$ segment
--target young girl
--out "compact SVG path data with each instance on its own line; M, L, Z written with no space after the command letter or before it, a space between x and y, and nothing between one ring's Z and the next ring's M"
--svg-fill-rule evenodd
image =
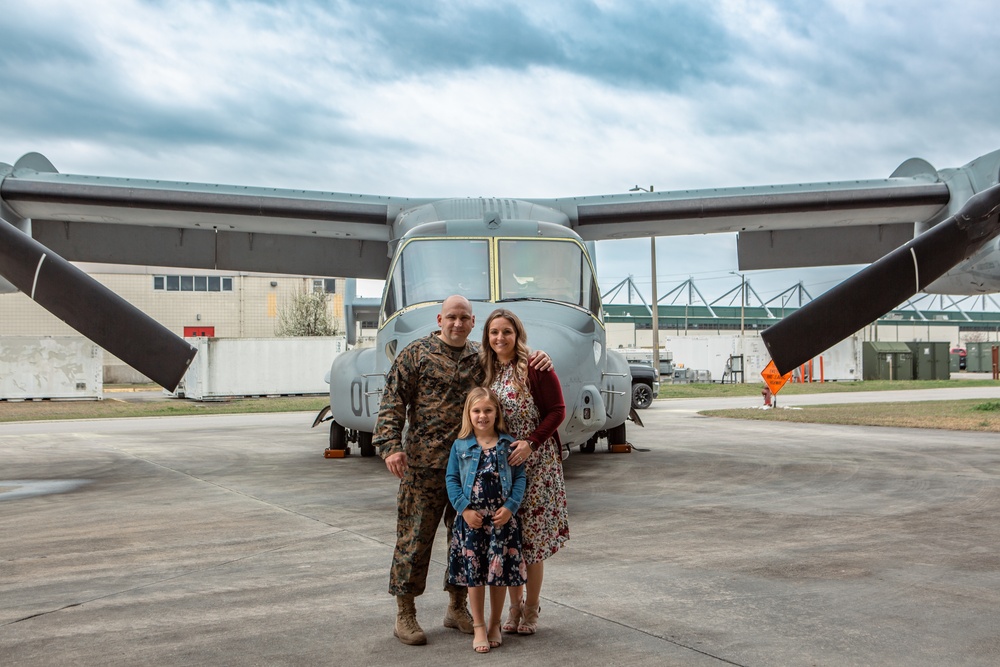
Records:
M523 465L513 466L508 462L513 438L502 432L504 427L498 399L490 389L478 387L469 392L465 403L461 431L452 448L446 475L449 500L457 511L449 555L448 583L469 587L468 597L474 624L473 650L482 654L502 644L501 617L508 586L524 585L526 570L521 555L521 536L516 514L524 493L525 479ZM484 618L485 585L490 585L490 618L488 628Z

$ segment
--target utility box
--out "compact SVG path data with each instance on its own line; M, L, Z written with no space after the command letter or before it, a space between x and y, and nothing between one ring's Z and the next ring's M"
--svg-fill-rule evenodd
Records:
M63 399L90 399L99 400L103 398L103 349L84 337L64 336L34 337L29 336L0 336L0 400Z
M907 345L913 356L913 379L922 380L945 380L950 379L950 344L946 342L908 342Z
M1000 346L1000 342L992 341L990 342L973 342L967 343L966 348L967 352L966 359L966 370L970 372L992 372L992 348L995 346Z
M913 380L913 354L906 343L898 342L866 341L863 345L863 380Z

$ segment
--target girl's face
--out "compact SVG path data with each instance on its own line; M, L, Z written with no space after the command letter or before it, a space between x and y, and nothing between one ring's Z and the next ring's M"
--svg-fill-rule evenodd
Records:
M474 402L470 408L470 420L474 430L477 435L489 434L491 435L495 432L496 408L491 400L485 398L478 401Z
M516 331L511 321L503 317L496 317L489 324L488 334L490 346L500 360L505 362L510 360L515 356L517 338Z

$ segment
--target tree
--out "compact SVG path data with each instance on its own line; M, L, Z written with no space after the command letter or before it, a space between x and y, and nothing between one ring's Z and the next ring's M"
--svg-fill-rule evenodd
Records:
M337 327L329 312L328 305L328 295L324 292L311 292L303 291L293 296L280 308L278 315L278 324L274 334L283 337L324 336L332 336L337 334Z

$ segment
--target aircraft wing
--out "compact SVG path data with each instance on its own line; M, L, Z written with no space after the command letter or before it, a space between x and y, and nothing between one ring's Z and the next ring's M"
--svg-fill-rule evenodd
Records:
M11 222L30 218L32 237L63 258L76 261L383 279L388 271L391 224L400 210L424 202L397 198L363 195L58 174L45 157L28 153L12 167L0 164L0 195L4 205L3 218Z
M914 237L914 223L939 218L952 197L947 184L929 172L910 176L894 176L886 179L663 192L647 192L553 200L551 205L567 213L576 231L585 240L603 240L642 237L736 232L740 270L867 263L872 262Z

